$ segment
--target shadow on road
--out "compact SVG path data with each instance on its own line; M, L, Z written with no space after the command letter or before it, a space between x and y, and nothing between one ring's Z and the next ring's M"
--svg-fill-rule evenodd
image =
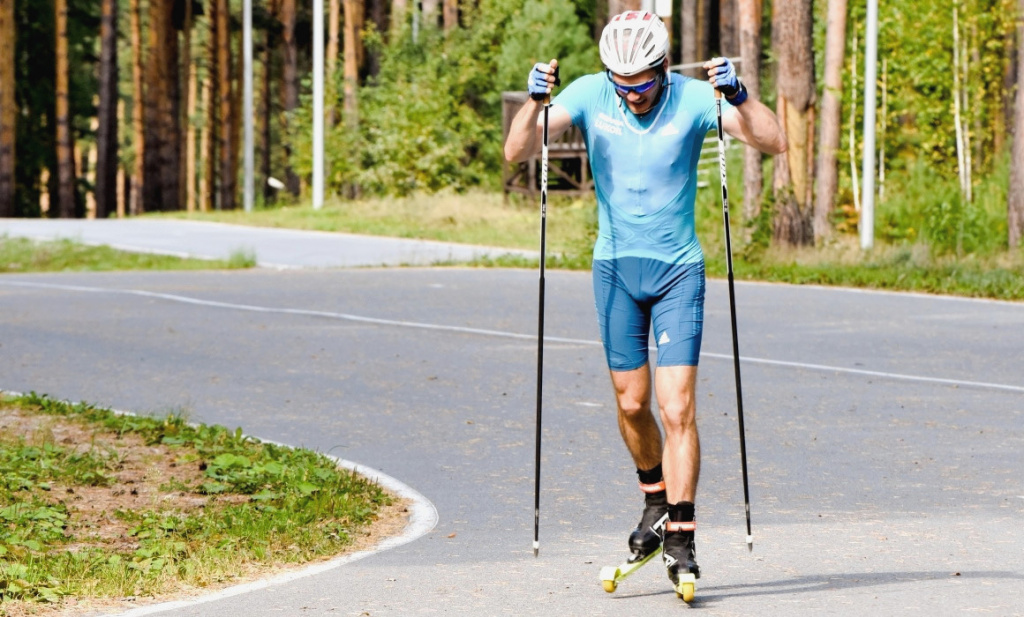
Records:
M697 595L692 605L695 608L727 599L751 596L761 597L765 596L840 590L876 586L946 580L989 579L1003 579L1024 581L1024 574L1006 571L944 572L891 572L844 574L796 577L791 579L740 585L708 586L702 587L698 581ZM616 594L616 599L627 599L631 597L655 596L675 593L670 588L662 592L643 594Z

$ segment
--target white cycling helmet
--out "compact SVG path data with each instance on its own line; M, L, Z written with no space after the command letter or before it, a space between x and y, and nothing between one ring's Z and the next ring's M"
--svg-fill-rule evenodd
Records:
M599 45L601 59L606 68L613 73L624 76L632 76L650 68L656 68L661 65L668 52L669 40L667 29L658 16L646 11L627 11L611 18L602 33Z

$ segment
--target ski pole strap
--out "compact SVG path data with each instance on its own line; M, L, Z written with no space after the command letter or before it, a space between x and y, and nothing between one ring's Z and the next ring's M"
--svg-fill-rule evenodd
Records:
M638 483L642 492L646 494L651 494L660 492L666 490L666 486L663 480L653 484Z
M696 521L683 522L673 521L667 521L665 528L667 532L694 532L696 529Z

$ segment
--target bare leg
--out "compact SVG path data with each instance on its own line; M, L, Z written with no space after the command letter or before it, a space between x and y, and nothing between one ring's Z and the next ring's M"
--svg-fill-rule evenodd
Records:
M650 470L662 462L662 441L660 429L651 410L651 378L649 365L645 365L637 369L629 371L610 371L611 378L615 391L618 409L618 423L624 441L638 469Z
M700 469L700 447L697 427L695 394L697 366L669 366L657 368L655 379L655 384L662 423L665 429L665 444L663 458L663 470L669 503L694 502L696 493Z

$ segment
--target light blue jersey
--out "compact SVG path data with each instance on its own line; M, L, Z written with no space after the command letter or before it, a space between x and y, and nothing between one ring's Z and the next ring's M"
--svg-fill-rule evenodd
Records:
M599 210L599 230L594 252L595 261L637 256L674 264L689 264L703 261L703 253L695 232L694 208L697 183L697 164L705 135L716 126L714 90L709 83L671 73L659 103L641 118L634 115L616 93L605 73L598 73L578 78L553 99L553 103L567 109L574 125L581 129L586 142Z

